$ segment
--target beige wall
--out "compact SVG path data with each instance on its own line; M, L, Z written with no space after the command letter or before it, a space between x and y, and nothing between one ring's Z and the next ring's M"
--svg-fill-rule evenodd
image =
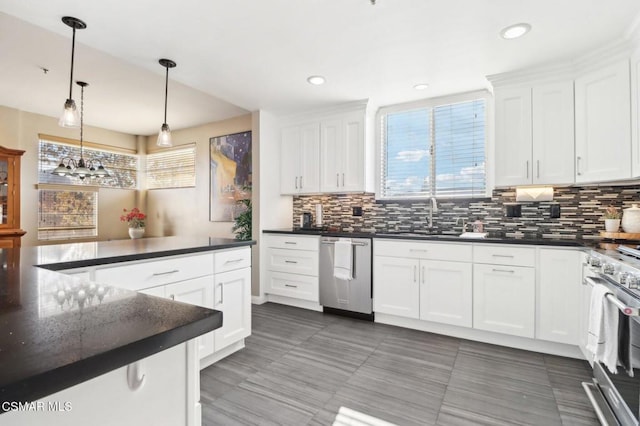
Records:
M22 245L37 245L42 243L37 240L38 210L38 192L36 188L38 160L38 134L41 133L79 140L79 130L59 127L56 118L21 111L0 105L0 145L11 148L25 150L21 164L21 226L27 233L22 240ZM98 232L100 240L128 238L126 225L119 221L121 210L126 207L130 208L135 205L136 191L100 188L98 199ZM85 126L84 131L85 139L92 142L130 149L136 149L136 136L89 126Z
M148 190L146 194L146 207L149 217L147 225L147 236L198 235L234 238L231 229L233 222L209 222L209 215L209 138L252 130L252 117L250 113L236 118L187 129L172 131L173 146L196 143L196 184L194 188ZM156 149L157 134L147 137L147 151L150 152Z

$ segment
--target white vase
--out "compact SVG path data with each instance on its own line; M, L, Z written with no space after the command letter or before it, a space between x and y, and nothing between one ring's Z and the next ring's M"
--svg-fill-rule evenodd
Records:
M640 209L637 204L632 204L632 207L623 210L622 225L623 230L628 233L640 233Z
M133 239L138 239L143 237L145 230L143 227L135 228L130 227L128 230L130 238Z
M605 224L605 231L608 232L618 232L619 230L621 220L619 219L606 219L604 220Z

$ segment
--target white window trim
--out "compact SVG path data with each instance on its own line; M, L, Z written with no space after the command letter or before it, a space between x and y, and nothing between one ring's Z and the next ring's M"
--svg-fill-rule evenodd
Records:
M375 196L376 200L390 201L399 200L424 200L432 197L417 196L411 197L384 197L382 194L382 178L381 174L382 148L382 137L380 125L383 115L396 112L407 111L424 108L432 108L440 105L457 103L481 99L485 99L485 162L486 184L485 197L491 197L494 184L494 168L493 161L494 157L493 128L494 118L493 95L487 90L474 91L451 95L438 97L381 107L377 111L375 117L375 166L374 170L375 178ZM446 197L446 199L456 199L459 197Z

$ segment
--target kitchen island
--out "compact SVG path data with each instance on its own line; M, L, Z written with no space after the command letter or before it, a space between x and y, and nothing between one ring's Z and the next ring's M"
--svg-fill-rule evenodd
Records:
M167 258L245 247L255 243L228 239L168 237L146 239L31 247L0 250L0 400L0 425L22 424L26 421L45 421L49 424L84 424L88 421L99 424L140 424L157 419L164 423L196 425L200 423L198 350L194 338L221 327L224 319L219 311L156 297L58 272L66 269L153 259L159 264Z

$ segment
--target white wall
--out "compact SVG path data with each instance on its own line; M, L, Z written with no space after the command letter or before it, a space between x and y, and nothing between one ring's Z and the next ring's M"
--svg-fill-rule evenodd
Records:
M239 117L192 128L172 131L173 146L183 145L192 143L196 143L196 186L192 188L168 189L160 189L148 190L146 194L146 212L149 216L147 223L146 236L162 236L183 235L192 236L201 235L234 238L231 229L233 222L209 222L209 175L210 171L209 156L209 139L213 137L242 132L252 129L252 116L248 114ZM157 135L152 135L147 138L147 152L155 151Z
M70 129L59 127L57 123L58 119L37 114L30 113L11 108L0 106L0 145L25 151L21 161L21 226L27 233L22 239L22 245L29 246L45 243L37 241L38 211L38 192L36 188L38 163L38 134L42 133L72 139L79 139L79 129ZM98 231L100 240L128 238L127 226L119 221L120 214L123 208L130 208L135 205L136 191L130 190L99 188L98 205ZM84 137L87 141L129 149L136 149L136 138L132 135L89 126L84 127Z

